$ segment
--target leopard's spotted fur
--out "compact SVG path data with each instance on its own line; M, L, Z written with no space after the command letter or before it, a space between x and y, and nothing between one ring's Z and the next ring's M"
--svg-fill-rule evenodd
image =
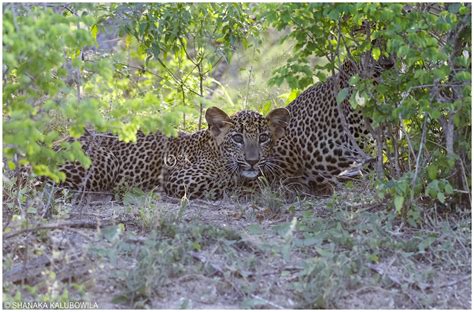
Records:
M144 189L156 189L162 186L166 193L172 196L194 198L204 197L213 199L221 197L224 192L255 178L272 165L266 160L273 152L273 143L283 135L290 116L286 109L276 109L266 117L252 111L242 111L231 117L216 107L207 110L206 117L210 128L191 134L185 134L171 139L159 133L146 135L138 132L136 144L120 142L116 136L99 134L83 136L80 140L84 150L92 159L92 166L87 170L77 164L70 163L63 166L62 170L66 175L64 186L75 189L83 189L91 191L109 191L119 187L138 187Z
M329 78L326 82L316 84L305 91L287 106L291 116L289 125L286 134L275 143L275 163L279 170L278 178L282 183L301 185L311 192L317 191L321 184L331 181L339 174L350 167L355 161L360 160L361 156L359 152L363 147L369 133L365 125L362 115L357 111L352 110L348 101L349 96L341 103L342 112L346 119L347 129L353 136L352 140L344 128L338 110L336 98L337 91L346 88L351 89L348 82L351 77L362 72L362 68L367 69L367 64L363 66L350 60L344 63L337 74ZM365 79L373 79L378 77L383 69L393 66L393 60L381 59L377 62L372 61L370 75ZM354 144L358 144L360 149L355 148Z

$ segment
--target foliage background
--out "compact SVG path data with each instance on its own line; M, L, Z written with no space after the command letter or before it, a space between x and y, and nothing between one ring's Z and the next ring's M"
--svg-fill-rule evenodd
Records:
M413 224L419 221L420 210L419 203L427 201L445 208L470 207L471 187L471 4L317 4L219 4L151 3L145 4L4 4L3 35L3 141L6 168L19 174L22 167L31 166L34 175L45 175L57 181L65 177L56 167L66 161L78 160L86 166L90 163L77 143L70 144L63 138L80 136L86 128L112 132L126 142L134 141L137 129L147 133L158 130L173 136L177 130L193 131L203 128L202 114L206 107L217 105L230 113L246 108L266 113L273 108L287 104L307 87L332 75L345 58L358 60L367 51L375 58L392 55L396 58L396 67L382 74L383 83L374 86L361 76L352 77L355 92L346 93L352 106L364 111L376 141L377 175L373 180L380 197L390 198L394 209ZM61 153L54 148L60 145Z
M3 303L51 302L98 301L100 308L434 308L471 308L472 217L471 212L471 4L326 3L236 4L89 4L7 3L3 5L3 259ZM247 108L267 113L273 108L285 106L311 84L326 80L348 57L358 61L367 52L374 58L391 55L396 59L395 67L382 75L382 83L373 86L362 74L351 79L354 88L341 90L337 97L364 111L376 142L372 156L376 158L375 170L364 179L347 182L330 197L300 198L290 201L277 191L267 187L250 199L231 194L230 200L212 202L169 199L161 193L132 190L115 198L86 202L82 193L78 199L65 190L57 197L48 188L38 187L36 177L42 174L58 181L64 177L56 168L65 161L79 160L86 165L90 162L77 144L67 142L67 137L79 137L86 129L111 132L130 143L138 130L175 135L177 130L195 131L203 127L202 110L214 104L231 113Z

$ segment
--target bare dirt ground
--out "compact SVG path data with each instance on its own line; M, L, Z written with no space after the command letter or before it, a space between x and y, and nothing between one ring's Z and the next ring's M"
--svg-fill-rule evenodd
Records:
M41 199L30 201L25 215L14 213L4 206L3 255L3 302L40 301L78 301L95 302L101 308L204 308L208 309L247 308L285 309L302 308L442 308L471 309L471 214L434 212L434 208L425 208L424 225L413 227L403 223L388 210L385 202L376 200L367 183L338 190L330 197L296 198L289 202L276 192L265 191L260 195L246 200L233 196L215 202L200 200L178 200L155 193L130 192L121 197L86 198L80 205L62 197L54 199L48 214L41 210Z

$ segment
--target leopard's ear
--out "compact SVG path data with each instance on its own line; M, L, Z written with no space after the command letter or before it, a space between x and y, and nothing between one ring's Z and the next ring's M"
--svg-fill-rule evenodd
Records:
M220 109L216 107L212 107L207 109L205 117L207 121L209 128L208 128L210 133L216 140L219 145L222 141L224 136L228 132L232 125L232 121L226 113Z
M273 110L267 115L266 119L267 119L269 123L269 127L275 140L285 135L290 119L290 115L289 111L285 108L278 108Z

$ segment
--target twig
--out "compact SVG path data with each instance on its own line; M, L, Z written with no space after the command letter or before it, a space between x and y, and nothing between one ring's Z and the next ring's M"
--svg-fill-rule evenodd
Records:
M69 7L67 5L63 5L64 10L65 9L77 17L79 17L79 15Z
M349 129L347 122L346 117L343 111L342 106L344 102L341 102L341 104L337 104L336 106L341 122L344 132L346 133L352 148L354 149L358 156L363 158L364 162L365 161L371 158L360 148L355 139L353 134ZM334 97L337 97L340 88L341 76L341 71L336 77L335 72L333 67L332 70L332 74L335 78L333 86L333 93ZM336 52L335 50L340 66L342 67L340 56L340 43L342 34L341 27L341 22L339 18L338 25L338 34ZM336 57L335 55L332 59L334 61Z
M254 299L260 300L271 306L275 308L284 310L285 308L268 300L261 297L257 295L251 295L251 297L256 298Z
M248 102L249 91L251 79L253 67L251 66L250 66L248 79L247 88L247 93L245 99L244 105L244 109L246 109Z
M471 275L467 275L469 276L466 276L457 280L456 280L442 284L436 287L438 288L442 288L456 285L457 284L466 280L471 279ZM433 288L433 285L430 285L426 288Z
M19 34L19 28L17 23L16 14L15 4L14 3L10 5L12 12L13 23L17 34L18 32Z
M43 209L42 217L48 216L51 203L53 193L56 185L54 184L51 185L51 190L49 187L45 187L43 191L43 198L46 191L50 191L48 193L48 199L46 205L43 206L44 211Z
M393 159L395 170L397 180L399 177L400 179L401 173L400 167L398 162L399 156L399 151L398 142L395 137L393 133L393 129L391 125L390 128L390 134L394 150Z
M462 179L464 186L466 189L469 196L469 202L473 202L471 200L471 192L469 186L465 167L464 162L461 158L459 161L461 166L461 171L463 175L462 174Z
M205 75L209 73L212 70L219 64L223 57L222 55L220 58L219 56L219 59L213 64L212 65L210 69L204 72Z
M44 255L33 259L24 263L18 263L13 266L9 271L4 271L3 279L4 281L15 282L28 278L28 272L30 276L33 276L39 274L39 269L41 269L45 266L51 263L50 257Z
M414 159L416 159L416 155L413 148L411 141L404 127L403 122L400 115L399 117L401 121L400 124L400 129L405 137L406 138L408 147L413 158ZM408 156L408 163L409 171L412 171L411 164L411 159L409 155Z
M115 193L103 191L89 191L85 190L83 191L71 189L64 188L58 187L60 189L67 189L68 191L68 192L76 194L81 193L91 194L106 195L112 195Z
M179 41L181 45L185 52L186 57L187 55L188 60L190 60L197 68L197 64L194 60L190 55L187 50L186 46L185 46L182 38L179 38Z
M93 159L91 159L91 165L87 171L83 181L82 180L82 185L79 190L81 192L81 196L80 200L78 204L81 208L80 210L82 216L82 204L85 194L84 190L85 191L87 187L87 184L92 174L92 170L94 166L93 161ZM93 145L93 141L94 143L96 136L96 132L92 133L92 140L89 140L87 147L87 149L85 152L89 158L92 151Z
M224 270L218 265L209 261L207 258L200 253L196 252L189 252L189 255L203 263L204 265L208 264L209 265L214 269L215 273L223 277L225 277Z
M117 62L113 64L116 65L120 65L126 67L135 69L139 70L143 72L146 72L152 75L157 77L158 78L163 79L163 77L156 73L150 70L149 70L144 67L135 66L123 63ZM88 60L86 61L89 62L93 62L94 64L94 61Z
M412 182L412 186L414 189L417 178L419 172L419 168L421 159L421 156L423 149L424 142L426 137L427 128L426 126L428 118L428 114L426 113L425 112L424 119L422 129L422 134L420 142L419 150L418 151L418 155L416 159L415 169L415 173Z
M25 233L29 233L34 232L41 230L61 229L74 228L96 228L106 226L113 224L113 221L105 221L104 223L95 221L87 220L78 220L76 221L67 221L60 223L55 223L43 225L38 226L33 228L29 228L10 233L4 233L3 238L5 239L9 239Z
M383 125L379 125L376 130L375 133L376 142L377 150L377 157L376 168L377 178L381 180L384 176L383 157L383 148L384 138L383 129Z

